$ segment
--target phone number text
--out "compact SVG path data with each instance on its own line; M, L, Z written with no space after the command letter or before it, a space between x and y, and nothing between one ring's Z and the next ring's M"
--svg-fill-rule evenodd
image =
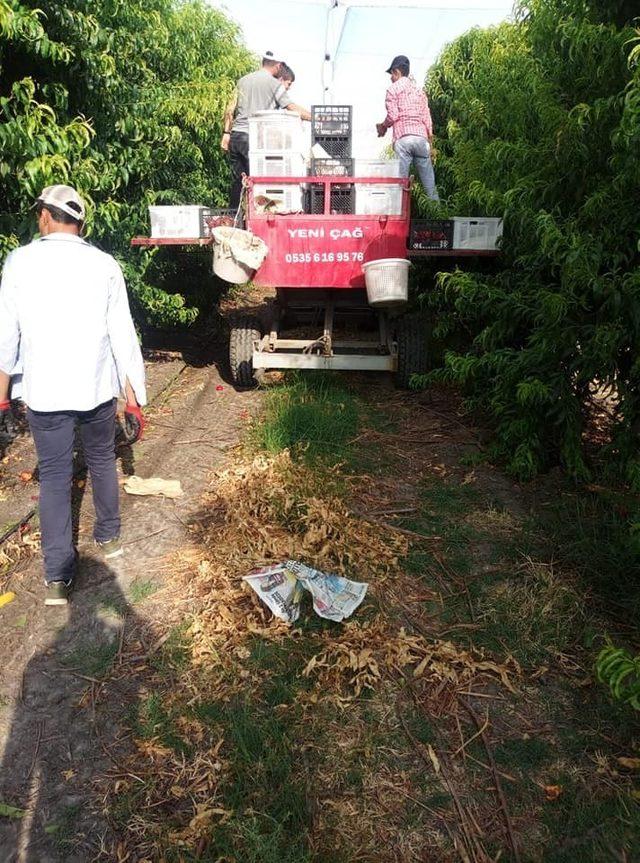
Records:
M348 252L306 253L289 253L285 255L285 260L287 264L306 263L327 263L350 262L360 262L364 261L364 252Z

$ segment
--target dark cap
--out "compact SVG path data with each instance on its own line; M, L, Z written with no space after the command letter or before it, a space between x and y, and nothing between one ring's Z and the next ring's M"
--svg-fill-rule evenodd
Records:
M390 74L392 70L396 68L402 71L403 73L408 74L410 70L410 62L407 56L401 55L397 55L392 61L389 68L385 71Z

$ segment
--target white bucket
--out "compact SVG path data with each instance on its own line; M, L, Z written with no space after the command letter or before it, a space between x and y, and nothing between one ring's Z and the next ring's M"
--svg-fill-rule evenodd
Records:
M376 260L364 263L362 267L365 277L368 303L373 306L388 307L404 304L408 301L408 274L410 263L407 259L388 258Z
M213 247L213 272L222 279L234 284L244 284L248 282L266 257L267 247L263 240L248 231L237 228L225 226L220 226L212 229Z

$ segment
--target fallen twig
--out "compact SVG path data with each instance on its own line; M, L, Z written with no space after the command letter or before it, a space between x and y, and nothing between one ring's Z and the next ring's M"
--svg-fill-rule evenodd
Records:
M135 538L127 541L122 544L127 546L144 540L155 536L166 531L167 527L164 527L155 531Z
M462 705L467 711L480 731L480 736L483 742L491 768L493 774L496 792L503 814L509 841L516 863L520 863L521 859L512 824L506 800L500 779L499 773L492 750L487 737L485 728L481 723L479 718L471 706L463 699L459 697L458 699Z
M489 720L487 716L482 727L477 730L467 741L463 741L460 747L452 753L452 757L455 757L462 752L464 755L465 753L466 747L470 745L475 739L483 734L489 725Z
M358 512L354 512L355 515L365 521L377 524L392 531L398 532L408 536L413 537L421 541L426 542L441 541L442 537L433 535L429 536L404 528L394 525L377 518Z
M399 719L406 734L417 753L427 766L438 775L452 799L457 813L464 842L464 851L469 855L468 859L474 863L488 861L488 857L475 835L469 829L468 820L465 810L453 785L442 769L442 758L436 755L439 764L437 768L432 758L425 752L423 747L410 731L400 713L398 713Z
M39 721L37 727L37 733L36 740L33 757L31 763L29 770L26 776L26 780L30 778L35 767L40 746L41 742L44 725L44 721Z

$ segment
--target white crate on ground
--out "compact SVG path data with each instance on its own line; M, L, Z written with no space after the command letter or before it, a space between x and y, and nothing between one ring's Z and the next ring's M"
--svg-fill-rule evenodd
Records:
M304 130L301 118L297 114L284 110L258 112L249 118L249 152L265 151L270 152L277 151L304 152L306 148Z
M402 215L403 190L400 184L377 184L355 183L355 214L360 215Z
M374 178L400 177L400 163L398 159L382 160L364 159L356 158L354 161L354 177Z
M199 238L201 229L200 216L203 207L196 205L172 206L155 205L157 206L149 206L149 211L151 227L151 238L166 238L170 237L185 238Z
M295 152L278 152L250 151L249 158L251 176L273 177L306 176L307 172L304 154Z
M493 250L498 247L498 242L503 232L503 224L502 219L493 217L453 217L454 227L452 249Z
M300 212L303 210L302 189L300 185L296 184L254 184L253 189L254 202L258 211L273 212ZM266 198L270 202L274 202L265 205L257 199Z

